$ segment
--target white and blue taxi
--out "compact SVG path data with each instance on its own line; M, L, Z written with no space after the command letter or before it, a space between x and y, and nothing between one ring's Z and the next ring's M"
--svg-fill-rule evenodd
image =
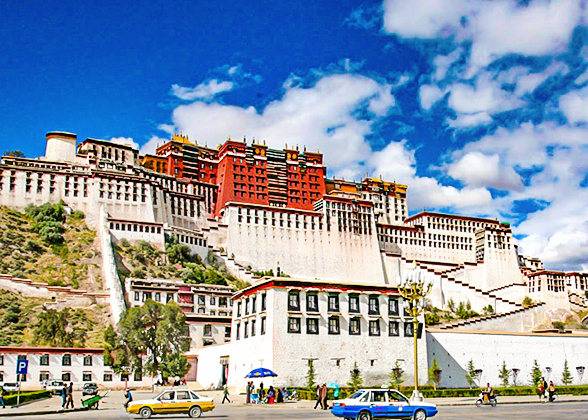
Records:
M398 391L393 389L363 389L358 391L346 399L336 400L333 403L332 414L346 419L369 420L379 418L383 418L424 420L428 417L434 417L437 413L436 405L424 402L410 402L408 398Z

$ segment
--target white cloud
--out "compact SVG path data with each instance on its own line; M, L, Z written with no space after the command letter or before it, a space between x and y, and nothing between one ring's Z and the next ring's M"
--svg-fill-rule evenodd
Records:
M169 139L165 139L160 137L154 136L152 136L146 143L141 146L139 151L141 155L151 154L155 154L157 147L169 141Z
M113 143L124 145L128 145L136 149L139 149L139 145L132 138L122 137L112 137L109 141Z
M447 173L453 178L464 182L466 185L476 187L489 187L501 190L518 190L522 189L523 185L519 175L515 172L513 168L500 163L500 157L498 154L488 155L478 152L469 152L463 156L457 161L447 167Z
M447 121L450 126L456 128L465 128L488 124L494 120L485 112L477 112L479 113L459 115L455 120L448 119Z
M588 87L582 88L584 89L572 91L560 97L559 103L562 110L570 123L584 122L588 122Z
M170 124L159 124L157 127L158 129L167 133L171 135L174 131L174 126Z
M385 0L383 4L384 16L383 31L397 34L402 37L427 39L456 37L457 41L472 40L471 63L476 68L483 67L499 56L511 53L527 55L547 55L556 53L565 49L575 27L582 22L582 8L583 0L535 0L526 5L510 0L410 0Z
M463 51L461 47L454 49L454 51L448 55L438 55L433 61L434 66L435 64L436 69L434 74L434 78L436 81L440 81L444 79L450 66L458 59Z
M467 113L467 114L484 112L491 113L502 112L520 107L524 103L509 92L502 90L501 85L498 81L492 79L490 74L486 73L477 77L474 86L462 83L457 83L450 88L451 92L448 103L448 105L458 113Z
M234 83L229 81L223 81L219 82L216 78L202 83L194 88L184 87L176 84L172 85L171 91L170 93L180 99L189 101L201 99L204 100L209 100L211 99L220 93L228 91L234 88Z
M425 110L430 110L430 108L446 94L446 91L442 90L436 85L421 85L419 89L419 96L421 108Z

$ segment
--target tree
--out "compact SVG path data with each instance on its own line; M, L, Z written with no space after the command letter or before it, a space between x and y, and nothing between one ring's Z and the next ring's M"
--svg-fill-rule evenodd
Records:
M390 377L390 387L392 388L399 389L401 385L404 381L404 370L400 367L400 363L397 359L391 372Z
M477 375L475 367L472 359L471 358L467 365L467 369L465 377L470 387L471 388L476 385L476 381Z
M532 374L532 384L535 385L542 379L543 375L540 367L537 360L535 358L534 363L532 369L531 376Z
M354 362L354 366L352 370L350 372L350 379L347 384L351 389L352 394L362 387L363 383L363 379L362 379L360 370L358 369L357 362Z
M503 387L507 387L509 382L510 371L507 367L505 361L503 361L503 364L499 372L499 377L501 381L501 383Z
M570 372L568 365L567 358L564 363L564 366L562 376L562 383L565 385L571 385L573 381L573 378Z
M131 360L131 365L137 370L142 355L146 355L146 363L140 365L143 370L154 375L160 373L165 378L186 375L189 365L182 353L188 350L190 344L189 331L185 316L181 308L174 301L164 305L148 299L143 306L130 308L122 314L118 327L120 336L118 342L123 343Z
M442 371L439 366L435 357L431 366L428 373L429 381L430 382L432 383L435 390L437 389L437 387L441 381L441 375Z
M3 156L7 156L24 158L25 156L23 152L19 150L14 150L16 151L6 151Z
M81 328L77 325L70 325L70 320L74 319L74 314L68 307L60 311L53 310L52 308L40 313L37 317L37 321L33 327L34 334L33 341L37 344L47 345L53 347L71 347L78 346L83 347L85 343L85 329Z
M306 377L307 381L307 388L312 392L315 386L315 381L316 375L312 359L308 359L308 369Z

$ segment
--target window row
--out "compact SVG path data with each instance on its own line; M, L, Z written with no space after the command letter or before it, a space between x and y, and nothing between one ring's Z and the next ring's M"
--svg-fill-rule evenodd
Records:
M242 313L242 308L244 308L244 315L255 314L257 311L258 302L257 295L253 295L242 300L243 301L238 301L237 306L237 317L240 317ZM261 293L259 301L260 308L258 309L262 312L266 310L266 293Z
M39 357L39 366L50 366L50 354L44 354ZM68 354L64 354L61 358L61 366L72 366L72 355ZM93 366L93 359L92 355L85 355L83 358L83 366ZM18 355L17 360L29 360L27 355ZM0 366L4 365L4 355L0 355Z
M244 339L256 336L257 332L257 319L253 319L242 323L236 323L236 332L235 336L236 340L241 339L241 329L242 331ZM261 317L259 324L259 335L265 335L266 331L266 317Z
M378 295L368 296L368 314L373 315L380 315L381 300L386 298ZM291 291L288 295L288 311L295 312L301 311L301 297L299 292L295 291ZM306 293L306 312L319 312L319 302L317 293ZM340 294L333 293L328 295L327 302L327 308L329 312L340 312ZM360 313L360 295L350 294L348 301L348 313ZM388 314L392 316L399 316L400 299L395 297L388 297ZM403 313L408 316L406 312Z
M404 337L414 337L414 323L395 321L388 321L388 336L399 336L402 329ZM385 325L385 321L378 319L373 320L369 320L367 326L369 336L381 336L383 331L382 325ZM288 317L287 332L296 334L302 333L303 319L299 317ZM332 316L328 318L327 326L328 334L333 335L337 335L341 334L340 317L336 316ZM362 335L362 318L358 317L354 317L349 320L348 331L348 335ZM311 334L315 335L319 334L319 328L320 318L312 318L306 318L306 334ZM422 328L421 324L419 323L420 328Z

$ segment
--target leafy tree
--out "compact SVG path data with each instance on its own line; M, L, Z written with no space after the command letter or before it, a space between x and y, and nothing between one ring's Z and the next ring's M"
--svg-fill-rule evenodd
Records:
M16 151L6 151L3 156L7 156L24 158L25 156L23 152L19 150L14 150Z
M316 372L315 371L312 358L311 360L310 358L308 361L308 369L306 377L307 383L307 387L309 391L313 391L315 387Z
M483 312L485 315L489 315L494 313L494 309L491 304L490 304L483 308Z
M447 305L451 312L455 312L455 303L451 297L447 303Z
M135 368L142 354L146 354L146 362L143 369L152 374L161 373L164 378L186 375L189 365L182 354L189 349L190 338L185 316L181 308L174 302L163 305L149 299L140 307L133 307L124 312L118 325L120 336L119 341L124 344Z
M428 377L430 383L432 383L435 390L437 389L437 387L441 381L441 377L442 371L439 366L437 362L436 358L434 358L431 367L429 368Z
M128 374L133 370L131 361L132 357L125 346L121 341L113 326L110 324L104 332L104 364L111 367L117 375ZM134 364L139 364L136 360Z
M510 371L507 367L505 361L503 361L503 364L499 372L499 377L501 381L501 383L503 387L507 387L509 382Z
M534 363L532 369L531 376L532 374L532 384L535 385L540 381L543 376L542 372L537 360L535 358Z
M568 365L567 358L564 363L564 366L562 376L562 383L565 385L571 385L573 382L573 378L570 372Z
M425 323L427 326L431 326L440 324L441 322L439 315L436 313L425 313Z
M400 363L397 359L391 372L390 377L390 387L397 389L399 389L401 385L404 381L404 370L401 368Z
M465 378L471 388L475 386L476 384L476 380L477 376L475 367L472 359L471 358L467 365Z
M535 303L530 297L526 296L525 297L522 302L523 307L527 307L535 304Z
M358 367L357 362L354 362L354 367L350 372L350 379L347 385L351 388L351 392L353 393L355 392L362 387L363 383L363 380L361 376L361 373Z
M78 346L83 347L85 344L85 338L86 328L78 324L83 323L87 323L88 321L83 314L81 321L79 314L70 310L68 307L60 311L49 309L40 313L37 317L37 321L33 327L34 335L33 341L37 344L41 344L56 347L71 347Z

